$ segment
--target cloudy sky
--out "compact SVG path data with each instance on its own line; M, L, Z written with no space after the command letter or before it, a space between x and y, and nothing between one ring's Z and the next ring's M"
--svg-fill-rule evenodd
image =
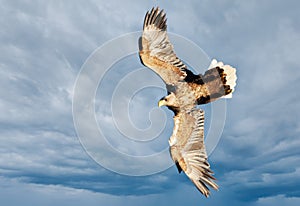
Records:
M185 2L177 0L168 1L132 0L18 1L0 0L0 111L0 205L122 205L219 205L256 206L279 205L295 206L300 204L300 121L300 69L299 57L300 51L300 35L299 2L295 0L279 1L274 0L226 1L191 0ZM221 189L207 199L200 194L183 174L178 175L175 167L170 164L167 147L172 128L172 114L166 109L157 109L157 102L165 93L159 78L141 65L135 50L138 36L146 10L158 5L167 12L169 31L192 42L200 48L211 58L216 58L237 67L238 83L233 100L220 100L221 107L226 105L226 122L222 111L217 118L212 116L213 105L205 105L207 128L213 128L213 122L225 122L218 127L223 130L218 143L208 158ZM191 56L195 53L174 44L178 54ZM199 56L199 62L190 62L204 67L208 63ZM180 46L180 37L174 39ZM200 67L192 69L203 71ZM93 116L86 115L93 111ZM190 64L188 59L182 59Z

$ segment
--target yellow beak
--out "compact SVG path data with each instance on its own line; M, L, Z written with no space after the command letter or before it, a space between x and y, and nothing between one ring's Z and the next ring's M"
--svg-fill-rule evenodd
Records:
M158 107L160 107L165 105L165 101L164 100L160 100L158 103Z

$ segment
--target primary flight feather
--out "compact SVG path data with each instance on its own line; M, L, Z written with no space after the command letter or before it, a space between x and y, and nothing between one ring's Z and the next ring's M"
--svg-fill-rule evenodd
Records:
M208 69L204 74L195 74L186 68L188 67L176 56L173 46L169 40L167 33L166 14L157 7L146 13L144 20L143 33L139 40L139 55L142 63L154 71L165 82L168 94L159 101L159 106L166 106L174 112L174 127L172 135L169 140L170 152L172 158L176 165L179 172L184 171L200 192L208 197L210 193L208 186L216 190L218 189L218 185L214 181L213 173L207 160L207 156L204 143L204 111L196 108L197 105L209 103L222 97L231 98L236 82L236 70L231 66L218 62L214 59Z

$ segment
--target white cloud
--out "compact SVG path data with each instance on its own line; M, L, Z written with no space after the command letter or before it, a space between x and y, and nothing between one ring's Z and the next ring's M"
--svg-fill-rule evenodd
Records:
M0 36L0 108L1 112L0 143L0 170L2 176L44 184L44 186L15 182L11 179L0 182L5 185L16 185L6 189L2 186L1 201L10 201L16 205L20 204L19 199L32 203L24 194L29 189L35 194L40 194L47 200L54 200L58 206L66 200L75 205L87 201L87 206L101 203L122 204L125 198L79 190L70 188L83 188L104 193L125 194L157 193L167 191L177 185L180 192L170 191L175 203L182 203L180 193L185 189L193 194L184 193L190 202L199 201L199 194L182 175L177 176L175 168L155 176L133 179L113 174L99 167L88 158L75 136L71 111L71 99L73 95L73 85L80 67L91 52L106 41L119 35L141 29L144 13L154 5L160 5L167 11L169 30L190 38L211 55L237 67L238 71L238 85L233 99L228 101L228 119L221 142L210 158L221 188L219 192L214 193L208 204L219 203L229 198L237 205L249 204L270 205L279 202L285 205L299 205L299 190L296 184L299 177L298 139L299 133L299 81L300 76L298 59L299 49L299 6L297 1L282 2L278 1L221 2L207 1L202 2L194 1L168 3L160 1L123 1L75 1L71 4L66 1L37 2L7 1L0 6L0 23L1 27ZM138 198L125 196L133 203L140 204L150 197L146 204L164 204L169 194L165 195L152 195ZM106 103L101 102L98 107L99 117L106 120L106 130L117 136L117 132L108 126L112 123L111 115L105 110ZM161 140L153 144L151 148L137 148L136 154L150 153L158 148L169 136L167 131ZM133 114L132 121L142 127L148 120L149 104L143 115ZM135 106L131 109L142 110L147 98L137 97ZM131 153L127 143L116 141L121 150ZM35 203L47 203L36 196ZM65 186L46 186L49 184L60 184ZM236 192L247 194L234 196ZM126 117L122 116L120 121L125 121ZM120 77L115 73L111 78Z
M299 204L300 199L297 197L286 197L283 195L277 195L279 196L275 196L263 198L259 198L259 199L255 205L260 206L278 205L282 205L295 206Z

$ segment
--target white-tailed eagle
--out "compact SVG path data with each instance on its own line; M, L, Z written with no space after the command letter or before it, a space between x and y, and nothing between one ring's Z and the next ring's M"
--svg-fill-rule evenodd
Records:
M184 171L200 192L208 197L210 193L208 186L216 190L218 189L218 185L214 181L213 173L207 160L207 156L204 143L204 111L195 107L198 105L208 103L222 97L231 98L236 82L236 70L231 66L212 60L211 64L208 69L204 74L195 74L186 68L187 67L176 55L167 35L166 14L157 7L147 12L144 20L143 33L139 41L139 54L142 63L158 74L165 83L167 88L168 94L159 101L159 107L164 105L174 112L174 126L173 133L169 140L170 152L172 158L176 165L179 172Z

